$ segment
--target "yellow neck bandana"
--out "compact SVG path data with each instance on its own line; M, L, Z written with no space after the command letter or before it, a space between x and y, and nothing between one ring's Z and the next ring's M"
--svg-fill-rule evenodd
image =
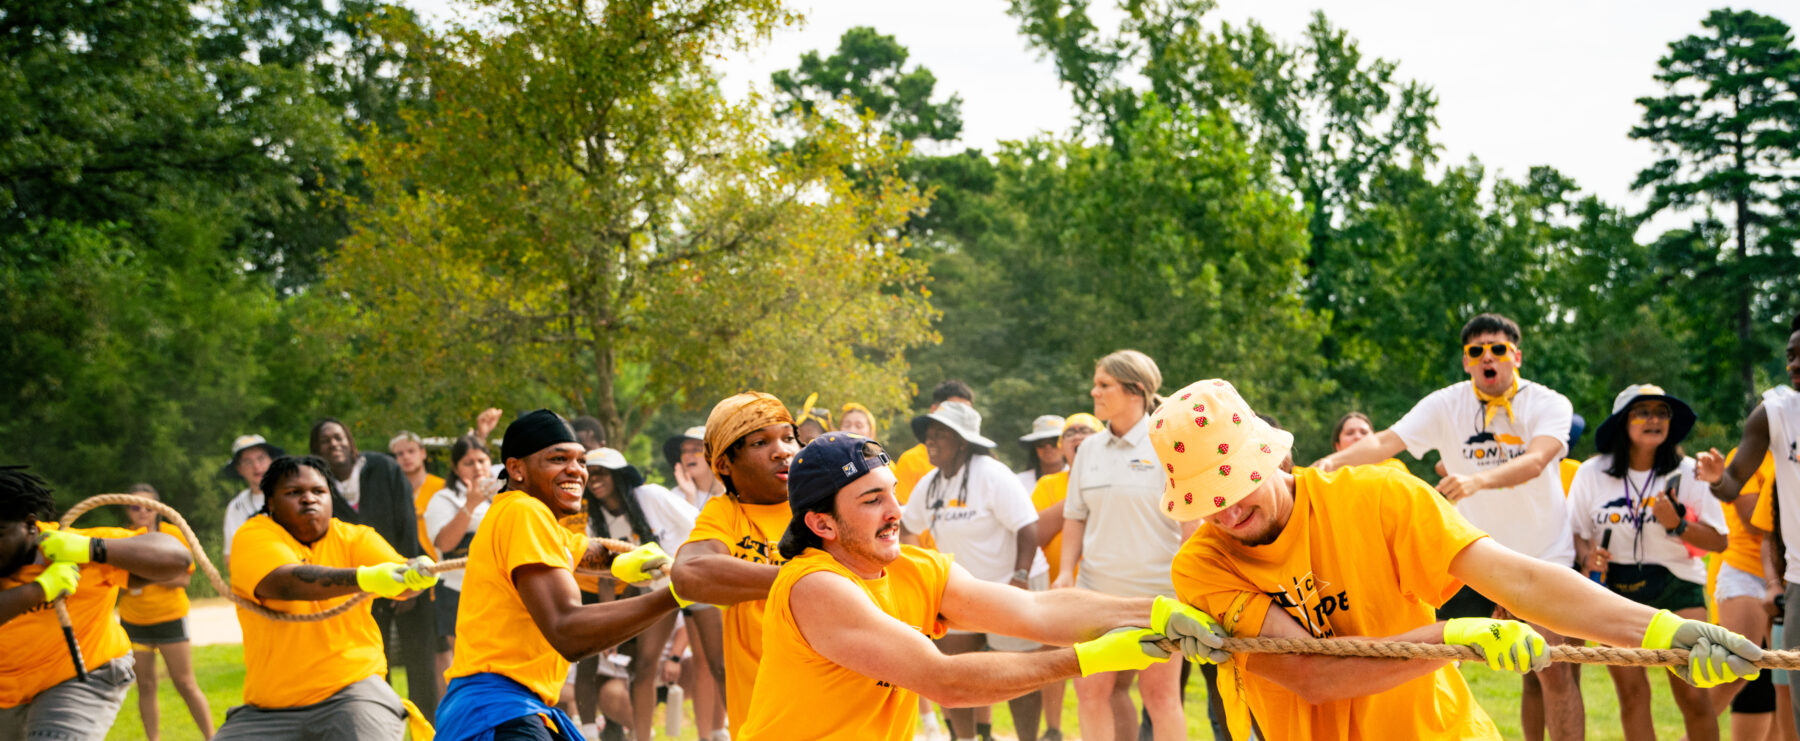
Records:
M1497 411L1505 409L1509 423L1516 423L1512 406L1511 400L1519 389L1519 381L1516 375L1510 388L1502 394L1490 395L1484 392L1472 383L1472 388L1478 400L1485 404L1485 416L1484 427L1491 424Z

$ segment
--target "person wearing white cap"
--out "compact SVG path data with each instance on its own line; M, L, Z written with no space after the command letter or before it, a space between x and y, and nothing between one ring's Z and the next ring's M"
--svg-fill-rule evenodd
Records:
M1563 567L1503 547L1471 524L1422 481L1386 466L1352 466L1328 473L1313 468L1279 469L1293 437L1262 422L1229 382L1214 378L1182 388L1152 416L1150 437L1162 463L1166 483L1161 510L1173 520L1204 519L1208 525L1185 543L1172 564L1178 599L1217 619L1229 636L1283 638L1363 637L1469 646L1494 670L1531 671L1550 664L1544 637L1523 621L1462 617L1439 623L1434 611L1466 583L1520 618L1565 634L1610 645L1689 650L1689 663L1669 669L1684 680L1703 687L1753 676L1761 648L1728 630L1630 601ZM1349 738L1499 739L1499 732L1469 691L1454 662L1243 653L1220 665L1220 689L1226 692L1233 738L1246 738L1252 722L1270 739Z
M948 401L912 421L914 436L922 440L934 469L922 478L901 514L902 542L917 546L919 533L931 532L939 552L951 554L976 579L1040 592L1048 587L1048 567L1037 544L1037 511L1011 470L990 455L995 443L980 434L980 414L962 401ZM986 650L1026 652L1040 648L1036 643L1001 635L954 630L936 642L946 656ZM1021 740L1035 741L1042 695L1033 691L1008 702ZM977 736L975 708L946 709L955 738L964 739Z
M223 552L226 557L230 556L231 544L237 530L264 508L265 498L259 487L261 479L273 460L286 454L282 449L267 442L261 435L247 434L236 438L231 446L232 458L220 472L222 476L237 478L245 482L246 488L237 493L227 504L223 525Z
M589 473L586 496L587 528L589 537L602 537L643 545L651 543L676 545L685 541L691 532L699 512L678 495L659 485L646 483L643 474L615 449L604 447L588 450L585 459ZM629 723L634 738L652 739L657 680L663 670L659 662L677 623L673 612L642 631L634 641L628 666L631 715ZM667 577L658 577L641 588L627 587L626 596L668 589ZM599 597L603 603L614 597L611 588L603 588ZM686 612L698 608L717 611L711 606L695 605L682 609Z
M1067 470L1067 461L1058 445L1065 419L1058 415L1042 415L1034 419L1031 431L1018 439L1030 458L1028 468L1016 474L1025 492L1031 492L1041 477Z
M1697 419L1688 405L1654 385L1634 384L1617 395L1610 414L1595 434L1599 454L1581 464L1571 484L1568 505L1577 551L1583 555L1582 571L1599 575L1609 589L1636 602L1694 619L1706 620L1706 567L1699 554L1725 550L1727 527L1721 505L1708 491L1708 480L1696 475L1694 460L1683 456L1679 448ZM1653 737L1650 687L1642 667L1608 666L1620 703L1621 719L1628 737ZM1671 682L1671 693L1680 709L1690 738L1716 737L1717 723L1705 694L1689 685Z
M714 475L706 458L704 443L706 427L699 425L687 428L684 432L666 439L662 448L665 459L670 466L676 486L675 491L690 503L697 511L703 509L709 500L726 492L723 483Z

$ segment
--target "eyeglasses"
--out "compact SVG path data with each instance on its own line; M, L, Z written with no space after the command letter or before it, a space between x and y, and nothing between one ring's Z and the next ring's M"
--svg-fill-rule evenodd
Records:
M1504 359L1517 349L1511 342L1497 342L1493 343L1483 343L1465 344L1464 351L1469 360L1480 360L1484 354L1491 354L1497 359Z
M1629 415L1630 419L1655 420L1668 420L1672 419L1672 410L1663 406L1657 406L1655 407L1644 407L1634 408L1630 410Z

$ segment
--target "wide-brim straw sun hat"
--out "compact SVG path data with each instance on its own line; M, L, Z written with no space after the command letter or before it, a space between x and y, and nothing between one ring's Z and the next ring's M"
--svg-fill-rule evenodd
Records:
M1678 398L1668 395L1661 387L1651 384L1634 384L1621 391L1615 398L1611 414L1601 423L1595 434L1597 450L1608 453L1612 451L1618 435L1623 434L1628 422L1628 412L1631 405L1645 401L1662 401L1670 407L1672 417L1667 437L1667 442L1680 443L1687 437L1696 421L1696 416L1690 406Z
M959 401L946 401L939 405L936 411L915 417L911 422L911 427L915 437L920 443L924 442L929 422L936 421L951 429L969 444L988 449L996 447L994 442L980 434L981 415L969 404Z
M1270 477L1280 473L1280 465L1292 447L1293 434L1273 428L1261 420L1230 383L1220 379L1209 379L1186 386L1169 397L1151 417L1150 435L1155 452L1163 466L1167 482L1161 510L1167 516L1180 521L1198 520L1226 509L1256 491Z

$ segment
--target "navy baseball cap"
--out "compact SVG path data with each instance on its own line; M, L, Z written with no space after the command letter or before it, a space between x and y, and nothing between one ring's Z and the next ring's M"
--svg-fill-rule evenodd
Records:
M814 439L797 454L789 466L788 490L790 506L798 521L801 515L819 503L833 498L842 487L878 468L891 465L891 461L882 446L875 440L851 433L829 432Z

